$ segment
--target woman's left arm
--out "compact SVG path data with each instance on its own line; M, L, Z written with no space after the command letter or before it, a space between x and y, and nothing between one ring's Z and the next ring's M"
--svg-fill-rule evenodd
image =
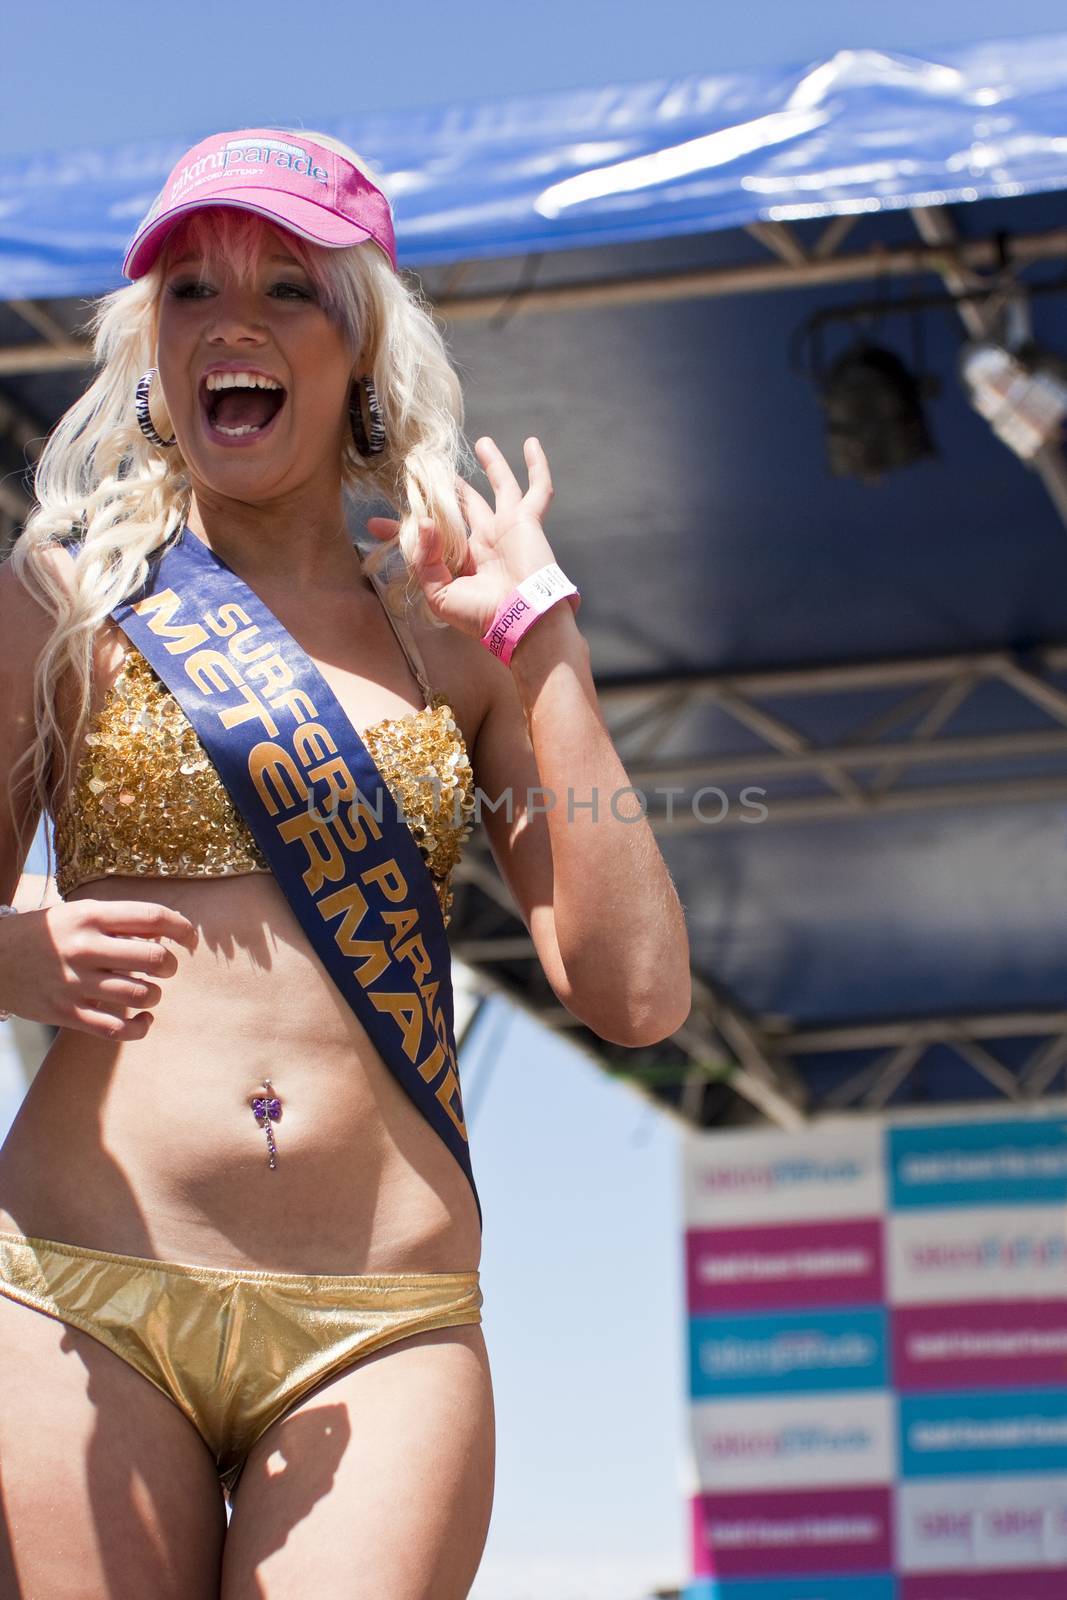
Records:
M509 668L483 651L486 707L472 753L480 811L499 868L521 911L549 982L565 1007L602 1038L628 1046L649 1045L667 1037L684 1023L692 1006L689 948L682 906L638 797L633 791L599 709L587 646L568 601L557 602L530 627L514 649ZM471 533L464 568L454 575L444 563L433 522L421 521L414 568L431 611L479 641L516 585L554 559L541 522L553 493L548 461L538 440L526 439L525 452L530 486L524 495L498 446L485 437L474 446L494 492L495 508L462 479L457 484ZM396 521L372 517L367 529L381 538L396 536Z
M630 1046L649 1045L667 1037L685 1022L692 1006L689 948L682 907L654 836L601 716L589 664L589 649L566 601L555 604L518 642L509 668L497 666L493 695L474 749L479 787L488 798L481 810L497 864L524 916L549 981L563 1004L603 1039ZM491 806L510 793L512 818Z

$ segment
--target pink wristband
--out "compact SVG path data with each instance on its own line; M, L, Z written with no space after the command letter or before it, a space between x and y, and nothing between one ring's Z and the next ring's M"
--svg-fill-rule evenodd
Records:
M518 584L499 609L490 627L480 641L505 664L509 665L517 643L537 619L561 599L572 596L573 609L577 611L580 600L579 590L552 561Z

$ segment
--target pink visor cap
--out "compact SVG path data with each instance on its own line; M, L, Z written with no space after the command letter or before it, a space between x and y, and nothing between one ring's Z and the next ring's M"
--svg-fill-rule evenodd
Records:
M128 247L122 271L133 282L150 270L170 232L187 213L210 205L228 206L257 213L313 243L338 249L371 239L384 252L394 270L398 269L392 212L387 198L357 167L336 152L296 133L277 129L249 129L215 134L189 150L176 164Z

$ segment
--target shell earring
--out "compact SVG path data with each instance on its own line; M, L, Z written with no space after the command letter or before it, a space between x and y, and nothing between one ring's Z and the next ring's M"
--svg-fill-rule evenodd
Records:
M176 442L176 435L168 440L161 437L153 424L149 408L149 397L152 381L158 369L152 368L140 378L136 387L135 404L135 411L138 424L143 434L151 443L164 447L173 446Z
M382 410L371 378L367 376L356 380L352 387L349 403L349 415L352 434L357 452L364 457L379 454L385 449L387 437ZM367 411L364 417L364 403Z

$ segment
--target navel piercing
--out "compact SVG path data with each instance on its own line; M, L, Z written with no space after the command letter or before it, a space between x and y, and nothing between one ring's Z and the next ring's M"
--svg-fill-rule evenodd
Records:
M264 1096L255 1095L251 1097L250 1104L259 1126L265 1126L269 1156L269 1167L273 1170L276 1166L276 1148L274 1140L272 1122L280 1119L282 1112L281 1100L273 1094L272 1084L268 1078L261 1081L268 1093Z

